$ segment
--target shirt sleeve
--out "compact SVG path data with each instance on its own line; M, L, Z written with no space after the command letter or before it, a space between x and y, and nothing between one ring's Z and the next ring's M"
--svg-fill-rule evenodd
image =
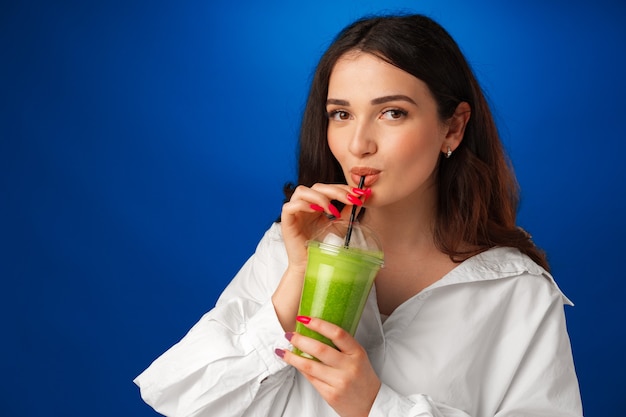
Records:
M386 385L382 384L368 417L470 417L467 413L441 404L437 405L429 396L422 394L411 395L406 397L399 394Z
M276 225L262 239L255 253L246 263L221 296L215 308L203 316L193 327L184 338L158 358L134 382L140 387L142 399L157 411L165 416L186 417L206 415L242 416L252 412L256 416L266 415L274 402L280 400L293 382L294 370L274 354L274 348L288 348L282 328L276 316L270 297L283 272L280 249L282 245L276 237Z

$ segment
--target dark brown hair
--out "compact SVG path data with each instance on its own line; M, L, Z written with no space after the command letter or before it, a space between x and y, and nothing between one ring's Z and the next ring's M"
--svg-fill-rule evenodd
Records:
M421 80L426 84L437 103L440 118L443 122L452 116L459 103L466 102L471 106L471 115L462 141L450 159L440 160L437 170L438 203L434 234L435 241L440 250L457 262L495 246L516 247L548 271L549 266L544 253L534 245L527 233L516 226L516 215L519 199L518 185L511 166L505 153L487 101L470 67L455 41L438 23L423 15L401 16L381 16L361 19L342 30L322 57L315 72L301 126L299 148L298 184L310 186L316 183L346 183L341 167L332 154L328 145L326 104L330 74L337 60L347 52L356 50L375 55ZM286 200L290 198L295 188L294 184L287 184L285 188Z

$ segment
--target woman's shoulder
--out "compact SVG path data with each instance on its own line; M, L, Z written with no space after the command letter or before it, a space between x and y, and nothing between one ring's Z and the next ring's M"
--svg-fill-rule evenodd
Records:
M533 275L538 275L551 276L548 272L529 257L516 248L510 247L494 247L471 257L465 261L469 266L478 270L486 277L496 277L516 275L522 273L527 273Z
M281 224L277 222L273 222L269 227L264 233L261 239L258 244L257 250L264 247L271 248L284 247Z
M273 241L283 242L281 223L277 222L273 222L270 226L266 231L264 237Z
M562 292L551 274L518 249L510 247L494 247L471 257L461 263L437 284L446 285L457 283L484 282L507 280L514 281L516 286L520 285L526 287L543 287L544 290L562 298L565 304L574 305Z
M286 264L286 252L283 239L281 225L277 222L273 222L264 233L257 245L255 254L256 256L267 257L277 259Z

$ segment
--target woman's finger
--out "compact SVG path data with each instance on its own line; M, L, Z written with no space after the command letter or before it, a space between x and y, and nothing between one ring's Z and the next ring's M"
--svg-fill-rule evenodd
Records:
M347 185L343 184L335 184L317 183L310 187L313 190L321 193L325 195L332 200L336 200L341 201L347 204L349 203L347 196L350 192L351 188Z
M321 361L331 366L336 366L341 359L340 353L351 356L365 354L362 346L346 331L339 326L322 319L298 316L297 320L310 329L330 339L337 348L338 351L329 346L310 338L298 334L294 334L291 340L293 345L317 358Z
M295 333L286 334L286 336L294 347L305 353L330 366L336 366L340 360L341 352L334 348L318 340L293 332Z
M295 368L308 378L316 379L328 384L331 382L333 371L332 367L322 362L303 357L288 350L278 350L277 348L276 353L286 362Z
M334 200L345 202L348 198L342 186L326 184L316 184L312 187L298 186L294 192L289 202L283 204L283 214L288 215L293 215L299 212L314 212L325 213L328 217L333 216L337 218L341 217L341 214L337 208L331 201Z

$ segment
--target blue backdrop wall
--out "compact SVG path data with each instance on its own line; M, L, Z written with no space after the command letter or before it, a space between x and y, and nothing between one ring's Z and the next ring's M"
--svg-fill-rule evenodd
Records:
M399 9L425 13L440 21L460 43L492 101L506 147L511 155L524 193L519 221L549 253L557 281L576 306L566 311L587 416L619 416L626 410L624 308L623 237L626 233L624 98L626 91L626 7L619 1L531 1L527 2L457 1L238 2L113 0L105 2L6 1L0 5L0 309L2 332L0 347L0 416L151 416L156 414L142 403L131 380L207 311L281 209L283 183L294 178L295 141L310 75L319 56L339 29L362 14Z

